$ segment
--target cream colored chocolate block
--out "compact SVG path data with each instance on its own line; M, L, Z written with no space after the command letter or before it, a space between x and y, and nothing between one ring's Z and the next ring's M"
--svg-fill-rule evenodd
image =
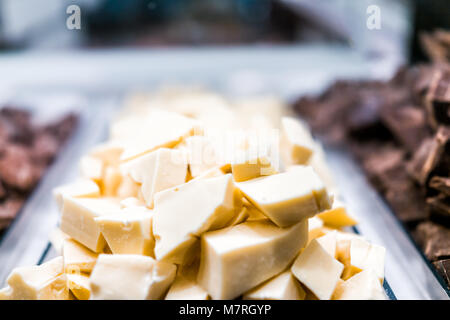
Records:
M196 283L195 278L193 279L179 275L178 275L169 290L164 300L208 300L209 298L208 292Z
M67 274L68 285L70 290L75 297L79 300L89 300L90 296L90 287L89 276L85 274Z
M98 254L90 250L81 244L76 241L71 239L68 239L64 241L62 253L64 258L64 269L66 273L79 273L81 272L90 273L95 265L98 255Z
M290 271L285 271L255 288L244 294L243 299L246 300L304 300L306 294L301 285L297 280L291 273Z
M324 186L311 167L299 167L296 170L259 178L237 183L238 187L252 204L276 224L281 227L285 227L295 224L303 219L312 217L317 213L330 208L331 204L328 195Z
M232 227L206 233L202 237L201 263L197 281L210 295L214 299L234 299L286 269L302 247L306 244L308 224L306 220L287 228L280 228L267 220L261 220L242 223Z
M153 258L139 255L132 255L112 254L114 255L101 254L98 259L97 263L90 277L91 299L96 300L154 300L163 298L175 278L176 272L176 266L170 263L154 260Z
M222 176L226 174L219 168L221 167L214 167L216 168L209 169L209 170L202 173L195 178L196 179L207 179Z
M315 143L306 125L299 120L291 117L282 117L281 123L280 151L285 165L298 164L307 164L314 151Z
M119 203L114 199L108 198L91 198L82 198L64 197L60 228L64 232L88 248L95 252L101 252L105 246L105 242L95 218L99 216L112 214L119 211L120 209Z
M121 173L117 167L111 166L107 166L104 171L104 174L101 183L102 195L108 197L115 197L117 193L117 191L122 181L122 177Z
M103 164L102 160L94 157L88 156L83 156L80 161L80 169L81 175L83 178L92 180L97 182L101 180L103 175L104 164Z
M187 165L184 152L180 150L174 150L165 148L161 148L128 162L122 166L122 170L130 175L133 180L141 184L141 189L146 205L152 208L154 194L163 190L185 183L187 172Z
M321 144L315 141L314 147L314 151L308 162L308 165L311 165L320 177L326 186L328 191L333 194L337 195L339 194L338 189L334 180L333 175L330 170L328 166L325 152Z
M291 271L299 281L313 292L315 296L321 300L329 300L332 296L344 268L344 266L326 251L316 239L311 242L297 258L291 268Z
M322 247L324 249L328 252L330 256L336 258L337 234L336 236L337 232L333 231L315 239L317 240Z
M370 270L364 270L348 279L338 286L336 290L333 295L333 300L386 300L387 298L381 285L377 275L374 271L369 269Z
M120 200L120 205L121 209L137 207L145 207L145 203L139 199L135 197L129 197L127 198L126 198L121 201Z
M219 166L219 161L216 155L216 151L213 143L208 137L202 136L193 136L185 139L186 147L190 173L193 178L197 177L210 170Z
M231 165L232 169L233 176L236 182L240 182L256 178L258 177L272 175L277 173L277 170L272 166L270 157L265 155L255 156L254 157L248 156L244 156L244 158L236 162Z
M119 144L113 141L108 141L108 142L100 144L96 146L89 152L89 156L99 159L106 165L111 166L117 166L120 161L120 157L123 151L123 147Z
M349 215L346 209L344 204L336 200L333 204L331 209L320 213L317 216L322 220L323 220L326 225L335 228L340 228L357 225L357 221Z
M196 237L209 230L214 230L226 226L239 211L242 196L234 184L232 176L228 174L215 178L194 180L174 188L158 193L155 197L155 207L153 221L153 230L156 240L155 255L158 260L164 260L176 263L181 263L189 250L196 241Z
M118 188L117 189L117 196L122 199L124 199L132 197L137 197L139 193L140 187L140 185L133 180L129 175L123 175L122 178L121 182Z
M7 280L8 285L7 289L3 289L0 298L4 298L10 300L65 300L69 298L69 293L66 276L63 270L63 257L58 257L39 266L23 267L18 267L12 271Z
M249 212L247 208L246 207L242 207L242 208L238 214L233 218L229 224L229 226L232 226L245 222L249 216Z
M153 211L143 207L132 207L130 208L122 209L120 213L111 215L103 216L95 218L106 241L113 254L136 254L154 256L153 250L155 241L152 232L152 221Z
M70 236L69 236L63 232L62 232L60 228L56 228L51 231L49 236L49 240L53 247L56 252L60 255L62 255L62 251L64 242L66 239L70 239Z
M62 211L63 200L63 196L68 196L78 198L94 198L100 196L100 189L97 183L91 180L85 179L79 179L73 183L65 185L58 187L53 190L53 194L57 204L59 210Z
M127 161L155 150L159 148L170 148L174 146L185 138L192 135L198 130L200 125L198 121L191 118L186 117L179 114L158 109L154 109L141 119L125 119L114 125L113 130L113 135L126 142L124 151L121 156L121 161Z
M363 270L372 269L379 278L380 281L382 282L384 278L384 270L385 252L385 248L368 242L364 240L360 239L352 239L350 245L350 259L349 264L359 270Z

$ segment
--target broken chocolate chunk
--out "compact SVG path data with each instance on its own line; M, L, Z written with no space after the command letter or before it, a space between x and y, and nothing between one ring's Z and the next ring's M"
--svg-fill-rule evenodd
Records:
M429 185L430 187L439 191L448 196L450 196L450 177L447 177L435 176L430 180Z
M450 226L450 197L443 194L440 194L434 197L427 198L427 204L430 206L432 219L440 223L445 225Z
M439 273L442 277L446 284L449 289L450 289L450 259L445 259L441 260L433 262L433 264Z
M450 125L450 70L444 69L436 71L431 82L426 98L426 105L429 116L430 122L432 126L437 127L439 124Z
M417 227L414 234L417 241L422 247L424 252L428 259L434 261L439 259L446 258L450 257L450 229L430 221L425 221L427 222L420 223Z

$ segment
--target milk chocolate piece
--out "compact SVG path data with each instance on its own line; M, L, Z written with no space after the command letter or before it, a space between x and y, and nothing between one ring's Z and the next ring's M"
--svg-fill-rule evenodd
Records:
M436 127L440 124L450 125L450 70L444 68L435 72L426 97L426 104L427 110L429 114L431 124Z
M450 177L447 177L435 176L430 180L429 185L430 187L439 191L444 194L448 196L450 196Z
M408 170L410 174L416 181L422 185L426 184L431 173L436 169L440 169L444 174L448 174L449 168L445 165L448 161L449 152L446 152L449 146L450 138L450 129L445 127L440 127L433 139L425 139L408 166Z
M433 262L433 264L446 283L447 286L450 290L450 259L445 259L441 260Z
M430 221L426 221L419 224L416 229L414 233L416 240L422 247L424 252L428 259L434 261L442 258L446 258L450 256L450 229Z

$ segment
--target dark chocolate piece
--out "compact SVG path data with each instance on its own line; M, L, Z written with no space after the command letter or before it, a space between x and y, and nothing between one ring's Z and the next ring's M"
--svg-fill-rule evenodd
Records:
M448 288L450 289L450 259L444 259L442 260L441 260L433 262L433 264L437 270L444 280Z
M436 128L439 124L450 125L450 71L443 68L435 72L432 79L428 92L426 96L426 105L431 125L435 126Z
M450 196L450 177L447 177L435 176L430 180L429 185L430 187L439 191L448 196Z
M428 259L434 261L439 259L446 258L450 257L450 229L430 221L426 221L418 225L414 233L415 237L417 241L422 247L424 252Z

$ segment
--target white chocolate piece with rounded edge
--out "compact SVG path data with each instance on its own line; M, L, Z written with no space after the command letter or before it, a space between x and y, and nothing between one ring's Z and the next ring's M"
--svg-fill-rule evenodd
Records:
M156 240L155 255L158 260L164 260L176 263L182 263L187 253L200 235L209 230L219 229L227 225L237 213L236 209L240 204L242 195L235 187L232 176L228 174L216 178L193 180L178 187L158 193L155 197L155 207L153 221L153 230Z
M291 271L298 280L310 290L311 290L314 295L321 300L327 300L331 299L333 293L341 276L344 266L326 251L316 239L309 244L297 258L291 268Z
M111 255L105 254L101 254L98 259L97 263L90 277L91 297L92 300L154 300L163 298L173 281L176 274L176 266L170 263L154 260L153 258L139 255L129 255L115 254Z
M89 276L86 274L81 273L79 274L67 274L68 285L70 290L75 297L79 300L89 300L90 296L90 289Z
M315 173L311 167L300 167L295 170L259 178L237 183L238 187L252 204L276 224L281 227L286 227L295 224L303 219L312 217L317 213L327 209L331 206L330 200L323 184Z
M283 271L295 257L301 248L307 243L307 220L287 228L279 228L268 220L260 220L242 223L228 228L206 233L202 237L202 252L200 268L198 275L198 283L210 294L213 299L233 299Z
M100 196L100 189L97 183L91 180L87 179L78 179L73 183L65 185L58 187L53 190L53 194L57 204L59 210L62 211L63 201L63 196L69 196L77 198L95 198Z
M88 248L95 252L101 252L105 246L105 242L95 218L99 216L111 214L119 212L120 208L118 201L116 199L108 198L83 198L63 197L63 207L60 227L62 231Z
M285 165L296 164L306 164L311 157L314 151L315 143L306 125L299 120L291 117L283 117L281 120L281 128L280 151Z
M290 271L285 271L255 288L244 294L243 299L246 300L304 300L306 294L298 280L294 277Z
M11 300L65 300L69 299L69 292L67 284L67 279L63 269L63 257L58 257L38 266L18 267L12 271L7 280L8 286L0 291L0 299Z
M153 211L143 207L132 207L130 208L122 209L119 213L95 218L106 241L113 254L137 254L149 256L155 256L153 251L155 242L152 231L152 223Z
M374 271L369 269L370 270L364 270L345 281L339 285L333 295L333 300L386 300L387 298L381 285L377 275Z
M62 253L64 260L64 269L66 273L78 273L82 272L86 273L90 273L94 267L98 256L98 254L90 250L81 244L76 241L72 239L68 239L64 241Z
M130 161L122 165L122 169L125 174L129 174L134 181L140 184L143 197L147 206L153 208L154 195L158 192L162 191L181 184L185 183L187 172L187 165L184 152L180 150L161 148Z

